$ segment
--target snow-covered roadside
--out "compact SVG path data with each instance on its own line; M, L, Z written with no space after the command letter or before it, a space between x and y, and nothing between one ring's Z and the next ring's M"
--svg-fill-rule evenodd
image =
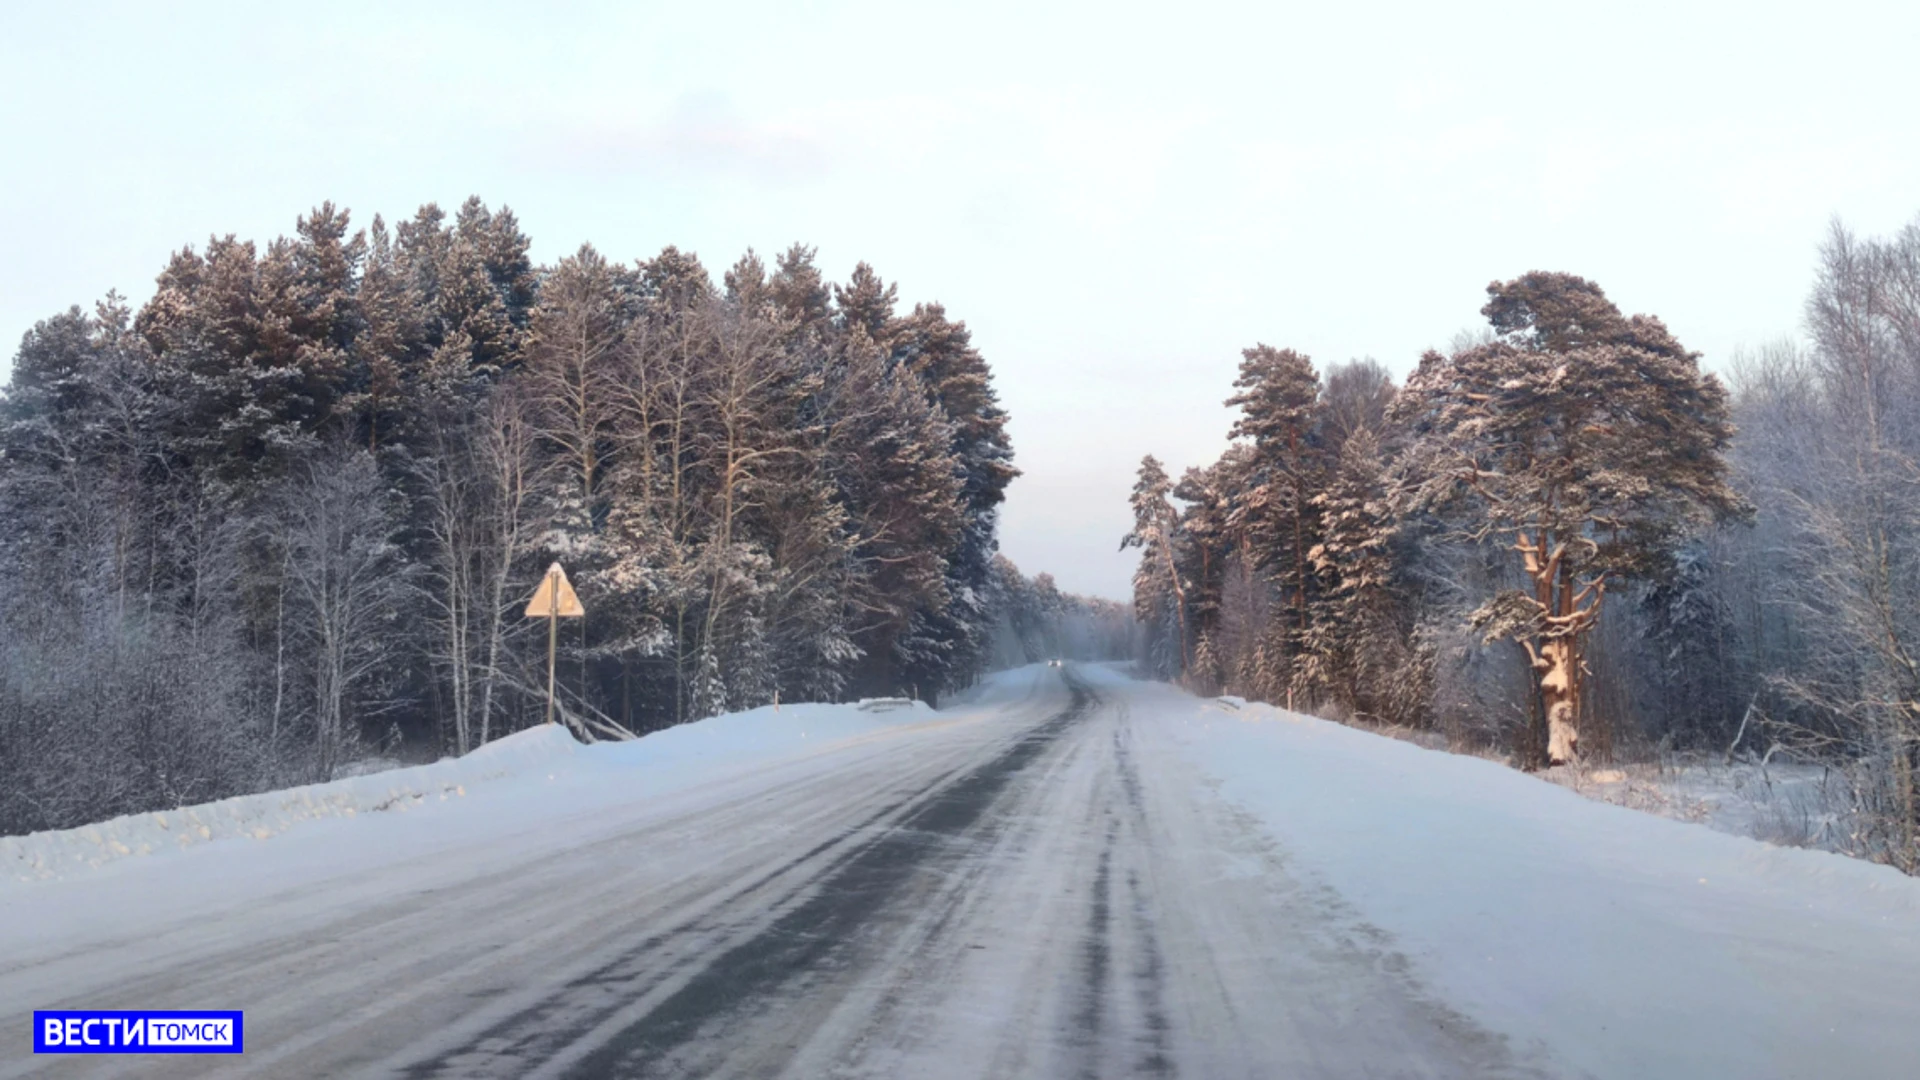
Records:
M223 842L268 839L318 820L421 810L434 804L531 785L551 793L557 783L574 798L672 790L730 770L815 752L844 741L934 718L924 702L875 708L847 705L800 704L729 714L655 733L632 742L581 745L561 726L541 726L507 736L460 758L153 813L124 816L74 829L0 838L0 883L51 879L82 873L125 859L166 854Z
M1593 801L1478 758L1451 755L1262 705L1201 701L1172 688L1134 686L1135 701L1153 701L1159 731L1219 782L1220 793L1254 815L1279 844L1291 869L1328 885L1364 922L1389 933L1423 982L1475 1018L1579 1072L1604 1077L1912 1077L1920 1072L1920 883L1893 870L1824 852L1782 848Z
M1747 761L1724 763L1697 758L1656 763L1632 763L1575 773L1554 769L1546 777L1590 798L1682 821L1698 822L1719 831L1788 846L1849 853L1854 826L1849 785L1843 774L1820 765L1776 761L1763 764Z
M1650 762L1628 762L1593 768L1558 766L1528 775L1572 790L1588 798L1683 822L1698 823L1721 832L1786 846L1853 854L1852 796L1845 776L1833 768L1788 760L1726 762L1698 752L1669 754ZM1434 750L1447 750L1447 739L1436 732L1342 720L1343 725ZM1212 699L1232 707L1243 699L1224 696ZM1489 750L1476 755L1500 762L1502 756Z
M618 744L577 745L553 730L524 733L461 759L234 800L222 809L192 808L212 836L154 846L141 833L159 828L149 814L83 829L13 838L0 853L0 975L31 971L60 957L89 956L109 978L134 940L148 960L186 959L213 947L242 948L410 896L479 883L615 837L641 823L686 819L688 832L697 832L699 815L730 800L753 799L777 785L811 783L872 758L945 752L989 738L1046 675L1037 667L995 676L964 706L935 713L924 706L866 711L855 705L786 705L712 718ZM90 836L120 838L126 856ZM168 814L175 829L186 816Z
M23 880L49 879L131 857L152 855L235 838L266 839L306 821L388 811L403 812L431 800L465 797L469 785L482 784L536 767L561 767L580 745L557 725L520 732L481 749L463 759L446 759L430 765L386 770L372 774L183 807L169 811L123 816L73 829L0 837L0 875Z

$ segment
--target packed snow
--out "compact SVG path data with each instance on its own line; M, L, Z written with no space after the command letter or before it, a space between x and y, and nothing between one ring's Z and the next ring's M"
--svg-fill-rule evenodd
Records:
M1780 847L1591 800L1486 760L1435 751L1265 705L1199 702L1169 688L1139 685L1137 706L1163 716L1185 752L1220 781L1220 793L1257 815L1298 869L1320 878L1370 924L1394 938L1417 972L1467 1013L1581 1073L1604 1077L1913 1077L1920 1066L1920 882L1888 868L1825 852Z

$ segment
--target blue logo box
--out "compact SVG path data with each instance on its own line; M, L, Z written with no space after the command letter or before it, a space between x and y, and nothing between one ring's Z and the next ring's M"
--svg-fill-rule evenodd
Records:
M35 1010L33 1024L35 1054L244 1053L243 1013L239 1010Z

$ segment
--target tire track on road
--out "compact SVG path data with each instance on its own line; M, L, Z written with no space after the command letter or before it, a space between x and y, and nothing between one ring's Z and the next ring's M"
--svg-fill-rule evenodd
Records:
M763 900L732 921L732 930L760 920L763 925L710 960L688 951L662 967L659 935L651 935L533 1008L502 1019L468 1044L490 1046L492 1064L537 1064L537 1075L572 1076L705 1074L695 1059L728 1052L738 1044L702 1046L701 1035L715 1024L768 1006L794 984L827 979L846 966L870 929L922 871L962 851L953 841L972 830L1007 785L1086 713L1095 699L1089 690L1070 683L1071 700L1066 708L1029 728L989 760L964 771L951 772L912 795L889 804L810 854L838 845L845 849L782 897ZM404 1072L411 1077L454 1075L490 1065L460 1050L413 1062ZM722 923L738 906L729 902L713 914ZM709 925L710 936L725 940L728 927Z

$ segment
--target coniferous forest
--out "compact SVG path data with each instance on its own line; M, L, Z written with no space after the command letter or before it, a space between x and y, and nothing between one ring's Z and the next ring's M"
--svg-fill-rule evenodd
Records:
M1483 326L1422 357L1402 386L1370 358L1319 368L1295 350L1248 347L1228 405L1237 410L1230 449L1215 463L1174 477L1151 455L1140 464L1126 545L1141 549L1134 604L1144 627L1145 664L1203 693L1233 692L1502 756L1523 768L1659 759L1675 753L1819 763L1842 782L1851 834L1832 839L1837 848L1920 873L1920 223L1886 239L1858 238L1836 224L1822 248L1804 313L1805 337L1722 360L1715 375L1655 317L1623 314L1595 283L1568 274L1534 273L1489 286Z
M1050 655L1125 656L1134 630L1124 606L1059 594L1045 574L1030 581L996 552L996 510L1017 470L988 364L939 304L902 305L895 288L862 263L843 285L829 281L801 245L766 263L750 252L715 277L693 254L674 249L625 265L588 248L538 267L513 213L470 200L451 216L431 204L390 228L377 216L364 230L329 203L264 247L229 235L174 254L138 311L116 296L45 319L23 338L0 414L0 670L0 833L26 832L333 776L369 754L456 755L544 718L548 628L521 612L549 563L561 561L589 612L561 624L560 713L584 737L618 737L769 702L904 694L934 701L990 667Z

